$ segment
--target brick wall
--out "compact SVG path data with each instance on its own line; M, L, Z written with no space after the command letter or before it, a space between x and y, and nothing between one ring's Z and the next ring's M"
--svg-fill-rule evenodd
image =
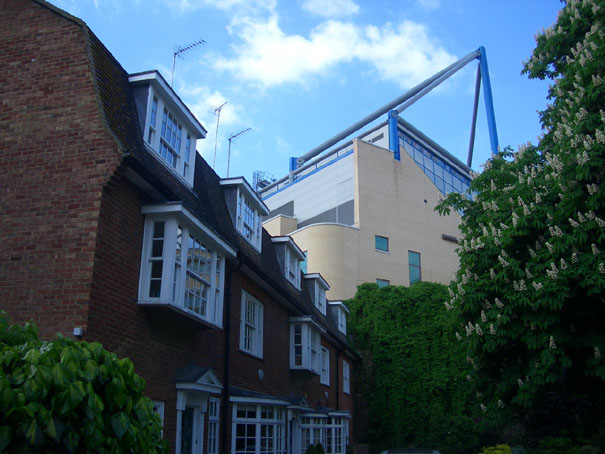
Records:
M165 402L164 425L164 437L174 441L176 434L176 399L175 376L178 369L188 364L211 367L223 384L224 330L209 328L180 315L170 319L164 312L158 313L156 308L142 308L137 305L139 275L144 224L144 217L141 213L141 202L143 195L127 180L117 173L103 191L97 239L90 306L89 326L85 336L87 340L100 341L107 349L132 360L136 370L147 382L146 392L150 398Z
M17 0L3 0L0 21L0 148L0 223L2 227L0 246L0 307L8 312L13 321L21 323L31 319L38 323L42 337L50 337L59 331L70 335L74 326L86 327L100 197L104 185L119 163L120 153L101 121L86 50L85 34L81 26L36 3Z

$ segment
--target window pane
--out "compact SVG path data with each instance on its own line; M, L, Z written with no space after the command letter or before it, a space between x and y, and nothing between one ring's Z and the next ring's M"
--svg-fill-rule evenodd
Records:
M376 235L375 238L375 249L378 250L387 252L389 249L388 238L386 237Z
M379 288L385 287L391 284L389 280L381 279L376 279L376 283L377 283Z

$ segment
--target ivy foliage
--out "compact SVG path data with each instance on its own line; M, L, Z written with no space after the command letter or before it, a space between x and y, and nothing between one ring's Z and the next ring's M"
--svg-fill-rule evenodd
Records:
M410 287L388 286L380 289L376 284L360 285L354 299L347 301L350 312L348 325L357 348L363 356L364 368L357 382L368 402L370 427L367 441L375 448L380 449L414 446L439 448L442 453L468 452L476 443L473 421L470 414L469 391L462 374L466 367L465 348L455 340L456 319L443 310L443 302L447 295L446 287L440 284L420 282Z
M561 10L555 24L536 37L537 46L523 68L530 78L552 79L548 97L551 103L539 116L545 133L537 146L528 144L515 153L505 150L487 162L484 171L471 182L471 190L477 194L473 202L458 194L451 194L437 208L442 214L454 209L463 211L461 229L464 239L459 248L460 270L450 288L446 306L461 320L456 335L467 349L472 362L466 374L479 396L477 404L488 419L497 424L533 413L535 423L546 433L579 424L589 431L592 421L601 420L605 406L605 362L602 357L605 347L605 189L605 89L603 85L605 59L604 2L570 0Z
M4 315L0 313L0 453L60 452L81 453L85 452L108 453L152 453L167 452L167 447L161 439L161 422L153 410L151 401L143 394L145 381L135 374L133 365L129 359L120 359L114 354L105 351L99 343L78 342L60 337L48 342L38 340L36 329L31 325L9 325Z

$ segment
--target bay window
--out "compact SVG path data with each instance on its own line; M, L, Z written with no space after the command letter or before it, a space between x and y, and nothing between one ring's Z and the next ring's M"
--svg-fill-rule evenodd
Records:
M240 403L233 403L233 412L232 449L232 454L280 454L285 453L286 449L285 436L285 412L283 408L275 405L263 405Z
M178 203L144 207L142 211L146 216L139 288L139 305L160 305L173 307L186 314L200 319L215 326L222 326L223 291L225 255L234 255L235 251L209 230Z
M290 333L290 365L291 369L307 370L321 375L320 354L320 331L310 318L291 318Z

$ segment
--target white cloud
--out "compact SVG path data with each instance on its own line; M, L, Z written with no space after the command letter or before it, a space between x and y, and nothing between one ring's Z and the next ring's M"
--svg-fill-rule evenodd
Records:
M311 76L324 74L337 65L354 61L365 63L383 79L397 82L402 88L407 88L423 80L452 62L457 58L432 40L426 26L410 21L404 21L397 25L387 24L381 27L371 26L359 26L349 22L335 21L326 21L312 30L308 38L300 35L288 35L280 28L277 17L273 15L266 19L246 17L238 19L229 26L229 33L238 37L242 41L235 49L236 56L232 59L218 58L215 63L217 69L232 71L238 77L267 87L287 83L305 84Z
M302 4L302 9L314 15L326 18L346 17L354 15L359 11L359 6L352 0L304 0Z
M416 3L421 7L428 10L433 10L438 8L442 5L440 0L416 0Z

